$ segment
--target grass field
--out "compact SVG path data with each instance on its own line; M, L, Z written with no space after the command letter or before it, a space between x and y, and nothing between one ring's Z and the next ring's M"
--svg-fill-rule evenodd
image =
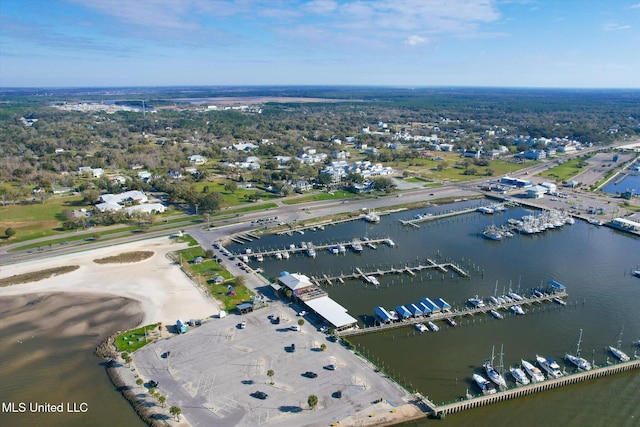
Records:
M42 237L46 237L64 233L61 227L63 219L63 212L66 208L71 210L86 207L82 203L82 196L66 196L68 197L52 198L43 203L25 204L6 206L0 207L0 233L4 234L4 230L9 227L14 229L16 233L14 237L10 239L1 239L0 244L15 243Z
M130 354L143 347L147 344L154 341L154 336L157 331L159 324L155 324L147 325L134 330L131 330L117 336L114 343L118 352L126 352Z
M295 204L308 202L312 201L316 201L337 200L356 197L353 193L341 190L330 192L326 192L318 193L300 197L296 197L291 199L287 199L283 200L283 204Z
M547 170L539 174L543 177L553 178L561 182L566 182L576 175L583 171L584 168L580 166L584 161L584 158L576 158L567 161L561 164Z

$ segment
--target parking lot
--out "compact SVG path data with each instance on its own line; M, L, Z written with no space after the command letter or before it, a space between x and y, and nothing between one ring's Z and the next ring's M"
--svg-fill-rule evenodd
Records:
M158 381L160 392L167 396L167 401L182 408L183 413L193 426L241 426L274 425L282 426L325 425L353 416L379 399L384 399L392 406L406 404L405 392L373 370L372 366L359 358L339 342L333 342L307 320L297 333L291 327L299 323L295 308L274 300L269 306L245 315L228 315L224 318L214 318L184 334L151 344L135 354L135 365L145 379ZM307 402L309 395L318 396L318 407L310 412ZM274 371L271 379L267 374L270 370ZM335 365L335 370L328 369L328 365ZM326 344L326 350L321 350L321 344ZM241 322L246 322L246 326L241 328ZM280 324L274 320L280 316Z

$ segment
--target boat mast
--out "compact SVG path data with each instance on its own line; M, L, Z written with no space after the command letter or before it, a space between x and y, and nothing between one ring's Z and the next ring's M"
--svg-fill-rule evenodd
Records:
M583 331L584 330L580 329L579 339L577 345L576 357L579 357L580 355L580 349L581 339Z
M619 340L618 338L617 344L618 348L621 348L622 338L623 333L624 329L624 324L621 329L621 331L619 335Z
M502 375L504 375L503 354L504 356L503 349L503 344L501 344L500 362L499 367L499 373Z

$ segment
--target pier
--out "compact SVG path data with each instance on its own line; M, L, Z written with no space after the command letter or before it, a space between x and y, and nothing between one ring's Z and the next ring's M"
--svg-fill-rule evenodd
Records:
M432 402L426 399L422 399L422 402L430 408L431 414L439 418L444 418L446 415L511 399L539 392L577 383L588 380L607 376L640 368L640 359L637 358L628 362L623 362L601 367L594 367L591 371L580 372L573 374L567 375L557 379L548 379L542 382L534 383L524 386L518 386L490 395L481 395L469 398L463 398L459 401L440 405L436 405Z
M253 257L263 256L264 257L272 257L279 253L281 254L288 251L289 254L306 253L308 247L303 247L297 246L294 248L286 248L262 251L256 251L246 255ZM341 242L339 243L312 245L313 249L317 251L322 250L327 250L332 247L338 247L340 244L346 248L350 248L352 246L352 242ZM396 245L388 238L382 238L378 239L370 239L365 241L363 240L358 243L363 245L371 243L372 244L386 244L391 247ZM232 237L231 240L237 243L243 243L242 241Z
M508 310L513 306L518 304L523 305L546 302L556 304L553 298L564 298L568 296L566 291L542 295L541 297L534 296L525 298L521 301L507 302L499 306L490 304L483 307L467 308L460 310L452 311L448 310L426 316L419 316L392 323L386 323L358 329L351 329L337 332L337 335L344 337L385 331L414 325L423 322L427 319L432 321L452 319L457 317L470 316L478 314L488 314L492 310Z
M408 220L399 220L402 225L406 225L415 227L420 229L419 223L429 221L441 219L464 214L474 212L478 209L474 207L470 208L453 211L448 212L440 214L434 214L421 215L420 217Z
M380 269L367 272L363 272L360 268L356 267L354 272L347 274L342 274L338 276L327 277L325 274L323 278L314 279L319 283L326 282L331 285L333 281L340 281L342 284L345 279L361 279L368 283L373 282L367 277L383 276L389 274L408 274L414 277L418 271L433 269L439 270L443 274L448 273L449 268L462 277L467 278L469 277L468 273L463 270L459 267L452 263L447 263L439 264L431 260L427 259L427 264L421 264L413 266L404 266L396 268L392 267L384 270Z

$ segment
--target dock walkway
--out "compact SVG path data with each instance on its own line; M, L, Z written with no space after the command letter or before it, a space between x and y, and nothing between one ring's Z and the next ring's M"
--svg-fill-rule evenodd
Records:
M296 246L298 247L292 248L285 248L272 250L260 251L253 252L250 254L246 254L256 258L260 255L264 257L274 256L278 253L283 254L281 253L287 252L290 254L303 253L307 251L307 248ZM340 243L324 244L313 244L313 248L317 251L322 250L326 250L332 247L337 247L341 245L347 248L351 247L352 242L338 242ZM379 239L370 239L366 241L360 241L361 244L369 243L376 244L381 244L383 243L393 247L390 243L391 242L389 238L381 238Z
M439 405L435 405L430 400L423 399L423 402L429 407L433 415L443 419L446 415L515 398L588 380L603 377L640 368L640 359L636 359L628 362L622 362L600 367L596 367L589 371L572 374L556 379L549 379L545 381L523 386L518 386L490 395L481 395L467 399L462 397L460 401Z
M424 322L425 318L432 321L443 320L466 316L472 316L476 314L487 314L493 309L499 309L508 310L513 306L518 304L523 305L546 302L553 303L553 298L563 298L567 297L567 292L557 292L539 297L534 296L525 298L521 301L517 301L507 302L499 306L493 305L487 305L483 307L471 308L468 307L462 310L450 311L445 311L427 316L422 316L406 319L402 321L378 325L357 329L352 329L336 332L339 336L344 337L384 331L400 328Z

